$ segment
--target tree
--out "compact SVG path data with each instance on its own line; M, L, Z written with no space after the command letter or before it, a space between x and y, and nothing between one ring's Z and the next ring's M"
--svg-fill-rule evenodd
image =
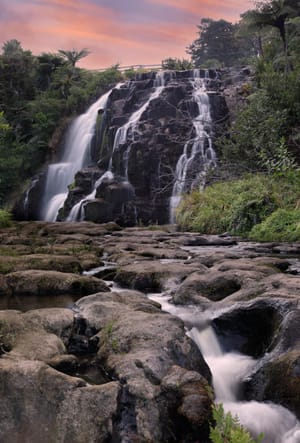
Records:
M18 40L14 39L13 39L4 43L2 47L3 53L3 55L9 56L10 55L18 53L21 54L23 51L21 44Z
M287 20L300 14L299 0L268 0L266 1L256 3L256 9L248 11L242 16L245 22L248 24L249 28L256 29L261 29L268 26L275 27L278 31L282 42L285 59L285 69L288 70L288 44L286 26Z
M43 53L37 57L38 64L37 67L37 85L39 89L44 90L48 89L50 87L54 72L60 67L64 66L66 63L62 56L56 54L48 53Z
M192 60L197 68L207 63L211 65L210 61L213 60L215 64L219 64L229 66L239 63L241 59L247 57L251 51L250 48L246 48L243 41L235 36L238 26L224 20L219 20L215 21L209 18L203 18L198 28L199 37L187 48L187 53L191 55Z
M77 50L73 48L71 51L65 50L60 50L58 51L67 61L72 67L75 67L75 64L81 59L85 57L90 54L90 51L89 50L85 48L81 50Z

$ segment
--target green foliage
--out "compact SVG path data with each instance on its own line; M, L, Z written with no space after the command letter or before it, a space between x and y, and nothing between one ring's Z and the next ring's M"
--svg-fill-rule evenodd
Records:
M93 72L75 67L76 62L87 54L86 50L78 51L60 51L62 55L46 53L34 57L30 51L23 50L21 43L16 40L11 40L3 44L3 51L0 55L0 94L1 98L0 109L0 207L4 204L6 199L27 179L32 176L51 155L56 146L52 139L57 127L63 128L63 122L67 121L66 117L77 115L85 110L88 105L107 90L115 83L121 79L122 75L115 66L103 72Z
M187 49L187 53L191 55L192 60L197 68L208 63L210 64L212 60L215 60L217 64L215 67L219 65L230 66L240 64L251 55L253 55L253 50L249 42L242 37L237 37L236 34L239 25L235 25L222 19L216 21L209 18L203 18L198 28L199 36Z
M77 62L81 59L85 57L90 54L90 51L89 50L85 48L81 50L77 50L73 48L72 50L58 50L59 54L61 54L63 58L65 58L70 65L74 67Z
M253 227L249 235L250 239L258 241L300 241L300 209L293 209L289 210L285 209L279 209L274 212L261 223Z
M188 70L193 69L193 64L190 60L184 59L172 58L168 58L164 60L162 60L161 65L162 63L162 68L168 70Z
M5 210L1 210L0 208L0 228L5 228L11 226L12 222L12 218L11 213Z
M262 222L270 215L279 208L285 208L289 210L295 207L300 197L300 171L289 171L288 173L282 174L265 175L261 174L251 175L239 180L224 182L218 182L206 188L203 192L195 191L185 196L177 212L177 221L181 228L194 230L202 233L213 234L221 233L226 231L235 234L240 234L247 235L254 226Z
M277 173L289 171L297 167L295 159L293 158L286 145L284 138L281 138L279 145L275 145L272 152L266 152L263 148L258 154L260 160L259 164L260 163L265 170L269 173Z
M299 129L297 129L300 116L300 67L286 74L275 71L271 64L258 62L256 74L260 87L248 96L246 104L237 115L228 132L219 138L216 143L221 161L230 161L240 165L240 170L256 171L260 170L269 173L285 171L296 167L296 160L300 158L298 150Z
M217 404L213 406L213 418L215 422L214 426L210 425L210 438L213 443L260 443L263 437L261 434L257 440L252 438L247 430L243 427L240 424L237 417L233 417L230 413L225 413L224 409L222 404Z

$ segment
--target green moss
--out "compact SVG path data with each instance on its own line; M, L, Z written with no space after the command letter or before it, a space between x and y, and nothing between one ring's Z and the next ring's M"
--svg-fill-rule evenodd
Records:
M6 274L10 273L14 271L15 263L9 262L2 262L1 260L0 265L0 274Z
M0 256L14 257L19 255L15 249L14 249L10 246L1 246L0 249Z
M12 218L11 213L5 210L1 209L0 210L0 228L4 228L9 227L12 225Z

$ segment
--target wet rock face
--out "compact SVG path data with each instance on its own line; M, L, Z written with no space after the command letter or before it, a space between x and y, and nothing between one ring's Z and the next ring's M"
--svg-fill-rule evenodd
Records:
M273 303L266 300L260 300L254 302L246 303L232 307L232 309L217 318L213 322L214 327L218 335L223 348L228 352L235 350L245 354L250 355L256 358L263 356L269 350L279 325L282 319L277 306Z
M298 307L294 306L286 310L283 318L277 330L276 339L273 344L272 352L266 355L250 376L246 379L245 388L247 399L255 399L261 401L271 401L275 403L279 403L294 412L296 416L300 419L300 388L299 384L300 370L300 336L299 331L300 315Z

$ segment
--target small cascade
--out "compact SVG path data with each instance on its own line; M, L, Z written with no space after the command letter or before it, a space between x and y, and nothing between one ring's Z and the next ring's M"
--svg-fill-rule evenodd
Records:
M34 178L36 179L33 179L30 185L25 194L25 196L23 204L24 214L26 218L28 218L29 212L29 197L30 193L34 188L38 182L39 180L39 178Z
M84 206L87 202L92 200L96 198L96 193L97 189L105 179L113 179L113 175L110 171L106 171L95 183L93 191L83 199L79 201L76 205L74 205L68 217L67 216L67 221L72 221L70 222L79 221L83 221L84 217Z
M84 218L84 207L87 202L95 199L97 187L105 180L103 179L108 179L112 180L114 178L113 169L113 155L118 150L121 145L125 144L129 135L132 137L132 141L135 141L135 137L137 133L137 128L141 117L149 105L150 102L159 96L165 87L164 72L157 72L154 82L154 90L146 102L130 116L129 120L122 126L117 129L114 139L113 148L109 162L108 169L95 183L93 191L88 195L86 196L73 207L66 221L82 221ZM130 142L123 155L123 172L125 183L129 183L128 176L128 167L131 143Z
M178 160L176 167L176 180L173 187L172 195L170 201L170 222L174 224L175 218L175 211L181 199L182 194L196 186L202 188L204 187L206 174L209 168L216 166L216 155L212 145L211 131L212 125L212 119L210 113L210 108L209 97L206 91L206 84L209 79L209 72L205 70L205 78L200 78L200 71L196 69L193 71L194 77L191 81L193 88L193 92L192 96L195 103L197 104L198 112L197 116L193 119L193 125L195 133L195 137L187 142L184 147L183 153Z
M86 166L90 161L90 154L91 144L94 134L98 111L105 108L112 89L97 100L86 112L75 119L68 132L63 159L58 163L49 165L47 173L46 184L42 207L42 219L48 221L55 221L59 210L63 205L68 193L68 186L73 182L76 172ZM121 83L115 87L120 88Z
M243 401L242 383L246 376L250 374L257 361L251 357L237 352L224 352L210 323L211 313L207 311L203 311L192 306L176 306L170 303L170 296L150 293L149 298L161 304L163 310L182 319L188 330L187 334L197 345L211 370L216 403L222 403L225 411L237 416L240 423L256 438L263 432L264 437L261 443L300 443L300 424L295 415L285 408L272 402L264 403L253 401Z
M231 412L232 416L237 416L241 424L248 429L252 436L256 439L262 432L264 436L262 443L300 443L300 424L292 413L282 406L271 403L261 403L254 401L247 402L243 401L239 401L241 393L241 389L242 381L255 365L256 361L248 356L233 352L228 353L224 353L221 348L216 346L217 338L211 326L209 326L200 333L196 328L192 328L189 334L198 346L201 351L211 370L213 377L213 383L216 396L216 402L222 402L224 407L225 412Z

